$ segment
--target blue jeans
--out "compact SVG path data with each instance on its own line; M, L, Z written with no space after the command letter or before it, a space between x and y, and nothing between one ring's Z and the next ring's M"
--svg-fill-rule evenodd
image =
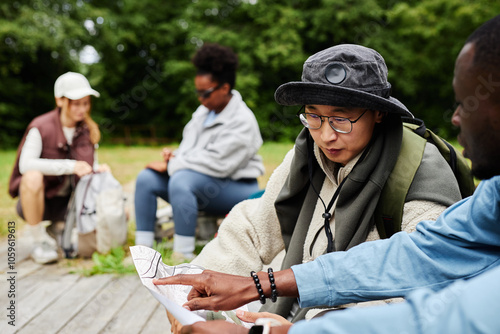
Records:
M170 176L166 173L159 173L150 169L144 169L139 174L136 181L135 195L134 199L137 231L154 231L157 207L157 196L171 204L172 208L176 234L186 236L194 236L197 222L198 211L204 211L210 214L223 215L229 212L234 205L247 198L252 194L259 190L257 179L233 180L226 178L216 178L190 170L180 170Z

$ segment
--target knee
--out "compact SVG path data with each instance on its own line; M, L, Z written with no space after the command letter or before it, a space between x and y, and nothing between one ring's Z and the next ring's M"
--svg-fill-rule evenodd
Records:
M20 186L20 192L22 197L22 194L27 192L34 193L38 192L43 191L44 187L44 183L43 181L44 177L42 173L39 171L26 171L22 176Z
M154 183L154 179L152 173L154 173L153 171L147 168L141 171L138 175L136 179L136 189L140 188L142 189L151 187L152 183Z
M192 192L191 188L192 178L191 178L187 175L181 171L179 171L170 177L168 188L170 194L178 194L183 193Z

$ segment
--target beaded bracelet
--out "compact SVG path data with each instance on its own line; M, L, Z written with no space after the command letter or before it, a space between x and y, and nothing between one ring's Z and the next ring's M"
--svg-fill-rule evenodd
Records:
M255 271L251 271L251 273L250 273L253 279L256 286L257 290L258 291L261 304L265 304L266 302L266 298L264 294L263 290L258 277Z
M268 268L268 274L271 287L271 300L273 303L277 301L277 290L274 277L273 270L272 268Z

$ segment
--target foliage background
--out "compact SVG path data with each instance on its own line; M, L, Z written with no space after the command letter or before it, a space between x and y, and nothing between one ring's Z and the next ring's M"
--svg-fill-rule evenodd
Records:
M451 85L455 58L468 35L483 22L500 13L500 2L496 0L411 0L407 1L383 0L165 0L18 0L1 2L0 7L0 147L11 147L17 145L29 121L36 116L53 108L53 83L59 75L69 70L82 72L102 95L94 102L93 116L100 125L105 141L120 135L122 125L154 124L159 136L179 140L183 126L189 119L198 102L193 93L193 69L190 60L196 49L206 42L217 42L231 47L239 54L240 64L236 86L255 113L266 141L293 140L300 127L294 116L295 111L276 105L273 96L275 89L283 83L300 79L302 64L308 56L330 46L341 43L355 43L374 48L384 56L389 68L389 79L393 87L393 95L405 103L417 117L425 119L427 125L443 136L450 138L454 135L450 122L454 100ZM91 46L98 52L99 61L91 64L81 63L80 54Z

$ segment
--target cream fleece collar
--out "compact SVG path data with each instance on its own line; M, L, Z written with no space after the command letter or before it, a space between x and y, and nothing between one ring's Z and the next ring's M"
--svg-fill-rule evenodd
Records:
M314 144L314 155L320 167L330 181L336 185L338 185L352 170L363 153L363 151L361 152L344 166L329 160L319 148L315 142Z
M324 180L322 187L318 190L326 206L335 192L340 182L347 177L361 156L363 151L355 157L344 166L343 166L328 159L315 143L312 151L320 167L327 177ZM308 262L323 254L327 248L328 241L324 229L322 215L325 209L322 203L318 198L309 228L305 239L303 253L303 262ZM335 202L330 212L332 216L330 224L333 235L333 239L335 239Z

